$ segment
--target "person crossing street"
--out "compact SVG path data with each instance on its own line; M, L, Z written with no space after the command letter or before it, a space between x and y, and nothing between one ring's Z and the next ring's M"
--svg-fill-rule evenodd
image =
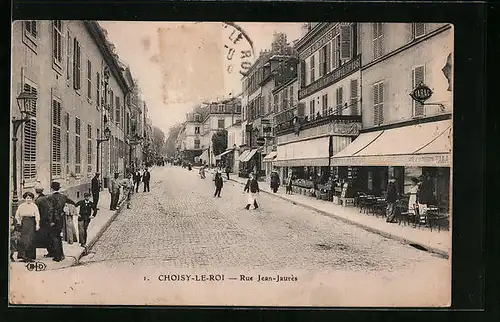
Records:
M249 210L251 205L253 204L255 209L259 208L259 206L257 202L257 195L260 191L259 187L258 182L253 173L251 173L249 178L244 188L244 192L248 193L247 205L246 205L245 209Z
M216 190L215 189L214 197L220 197L218 198L222 197L220 196L223 185L223 181L222 174L220 171L217 171L214 178Z

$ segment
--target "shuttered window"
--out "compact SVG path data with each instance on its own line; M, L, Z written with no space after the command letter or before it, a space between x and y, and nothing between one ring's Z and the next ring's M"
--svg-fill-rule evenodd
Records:
M350 60L352 57L352 50L353 34L352 29L353 29L352 25L348 24L350 25L344 25L340 27L340 34L341 38L340 39L341 43L340 52L340 59L345 60Z
M278 94L274 94L273 98L274 102L274 111L276 114L279 110L279 103L278 98L279 100L279 96Z
M100 105L100 98L101 100L100 91L100 75L98 72L96 75L96 106L99 107Z
M61 130L62 120L61 115L62 113L61 104L59 101L53 100L52 103L52 155L51 172L53 177L59 177L62 175L61 160Z
M358 99L359 101L358 94L358 79L352 79L350 83L350 91L351 95L350 100L351 111L351 115L358 115Z
M69 81L71 77L71 46L72 44L70 40L71 39L69 31L67 33L67 38L66 44L67 42L66 51L66 79Z
M112 90L110 90L110 102L109 107L110 105L110 111L109 116L110 120L108 121L113 122L114 118L113 107L114 109L114 94Z
M384 86L383 82L379 82L381 83L374 84L373 87L373 99L374 121L374 125L379 125L383 124L384 120L383 110L384 106L384 89L383 91Z
M116 123L117 125L121 125L120 107L120 100L118 96L116 96L116 101L115 99L116 107L115 105L116 117Z
M383 31L383 23L372 23L372 29L373 49L374 59L376 59L380 57L384 54Z
M328 111L328 95L326 94L325 93L322 97L322 115L325 116L329 114Z
M28 20L30 21L25 21L25 31L27 35L36 39L37 37L37 22L33 20Z
M310 59L310 83L314 82L315 80L315 57L313 54Z
M412 69L412 90L419 85L425 81L425 70L424 66L418 66ZM413 114L415 117L424 116L424 105L421 103L414 100L412 100L413 106Z
M425 23L412 23L412 35L414 39L422 36L425 35Z
M319 52L319 69L318 67L319 78L326 74L325 67L326 66L325 62L325 58L326 54L325 55L326 47L327 46L323 46Z
M289 108L288 101L288 91L285 89L283 92L283 109L287 109Z
M53 61L59 65L62 63L62 24L61 20L54 20L52 23L53 30L52 30L53 52Z
M80 138L81 130L81 122L79 118L75 118L75 173L80 175L81 171L81 142Z
M87 127L87 173L92 173L92 159L93 161L92 152L92 128L91 124L88 124Z
M340 36L336 36L338 37L333 38L332 47L332 70L338 68L340 65Z
M65 113L65 122L64 120L66 133L65 140L65 151L66 169L66 173L69 173L70 169L70 122L70 118L69 113Z
M305 116L305 107L306 109L305 103L298 103L297 114L298 117L302 117Z
M293 107L295 102L293 98L294 98L294 87L292 84L289 89L289 103L290 107Z
M306 86L306 63L303 59L300 63L300 84L301 88L305 86Z
M314 99L309 102L309 110L310 108L309 115L310 119L313 119L315 115L315 101Z
M36 169L37 139L37 111L36 100L31 100L25 104L31 104L29 109L30 120L24 123L23 138L23 178L26 180L35 180L37 173ZM28 84L24 84L24 91L25 91L37 94L37 90L33 87Z
M74 38L73 53L73 85L76 90L82 89L81 88L81 50L80 43L76 40L78 39Z
M343 113L343 89L344 88L340 87L336 89L336 115L342 115Z
M87 60L87 96L90 100L92 97L92 64L90 60Z

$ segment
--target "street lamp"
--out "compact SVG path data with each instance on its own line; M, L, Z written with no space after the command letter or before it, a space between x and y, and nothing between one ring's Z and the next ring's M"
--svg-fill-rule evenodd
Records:
M13 169L12 173L13 177L13 186L12 207L12 211L14 215L17 210L18 205L17 184L17 133L20 126L24 123L30 120L30 116L34 111L34 107L37 99L37 95L38 94L26 91L22 91L17 98L17 103L21 114L21 118L13 117L12 121L13 127L13 133L12 137L13 145L13 151L12 155Z

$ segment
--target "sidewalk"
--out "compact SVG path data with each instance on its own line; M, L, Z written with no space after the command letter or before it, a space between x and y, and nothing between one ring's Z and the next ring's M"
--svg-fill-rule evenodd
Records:
M119 205L118 210L114 211L109 210L110 200L110 195L107 189L100 192L98 207L99 209L95 218L90 221L87 233L87 242L86 249L82 247L76 242L69 244L63 240L63 246L65 257L64 261L58 262L53 261L52 258L45 258L43 255L47 253L46 249L40 248L37 249L36 258L36 262L43 262L46 266L44 270L51 270L64 268L78 264L81 257L85 255L85 250L91 248L94 244L115 218L125 204L123 202ZM12 269L16 269L21 268L25 270L26 263L22 262L11 262ZM78 226L77 223L75 225L77 234L78 236ZM76 216L73 221L77 222Z
M281 186L277 193L273 193L270 188L268 182L259 182L259 186L261 190L274 196L293 203L318 212L324 215L336 218L387 238L394 239L406 244L416 244L422 246L429 251L443 256L448 258L451 247L451 236L450 231L442 230L439 232L436 230L431 231L427 229L388 223L384 219L369 215L360 213L356 207L346 207L329 202L298 194L286 195L284 186ZM230 180L244 185L248 179L238 177L235 173L230 174Z

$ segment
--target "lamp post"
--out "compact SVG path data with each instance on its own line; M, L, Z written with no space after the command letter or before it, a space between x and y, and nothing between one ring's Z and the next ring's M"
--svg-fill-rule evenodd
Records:
M13 117L12 121L13 127L13 132L12 139L13 143L12 164L13 185L12 208L12 214L14 215L17 210L18 205L17 182L17 133L21 125L26 122L30 120L30 115L33 111L34 104L37 99L36 93L26 91L22 91L17 98L17 103L21 113L21 118Z
M97 138L97 173L101 172L100 171L100 150L99 148L101 143L108 141L109 141L111 134L111 133L110 129L106 126L104 130L104 137L102 138ZM102 177L101 175L101 179L102 181ZM106 121L105 124L107 123Z

